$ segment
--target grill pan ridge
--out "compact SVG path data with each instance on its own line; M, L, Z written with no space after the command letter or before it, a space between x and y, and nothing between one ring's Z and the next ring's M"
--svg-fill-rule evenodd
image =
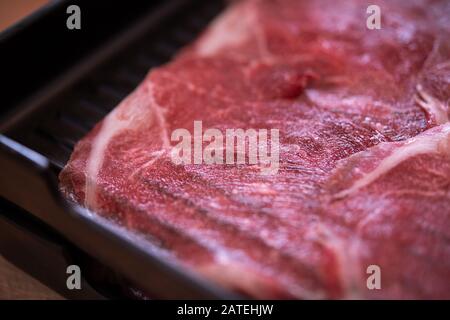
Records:
M167 62L181 48L192 41L225 6L224 0L195 0L191 1L165 1L157 15L153 10L104 46L104 50L99 50L97 55L87 57L81 63L74 66L23 103L10 111L0 122L0 194L4 202L13 203L35 219L39 220L62 238L110 267L150 295L162 298L238 298L238 296L203 279L174 263L161 259L150 250L145 242L137 240L118 226L95 216L86 210L65 200L58 191L57 175L69 158L75 144L81 138L139 84L149 69ZM6 215L0 210L0 222L6 219L14 219L14 215Z

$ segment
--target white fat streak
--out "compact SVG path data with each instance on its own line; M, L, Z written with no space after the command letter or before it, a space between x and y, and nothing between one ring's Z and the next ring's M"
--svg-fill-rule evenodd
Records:
M244 42L252 36L252 30L254 22L255 10L251 10L250 1L246 1L234 5L228 9L222 14L212 23L204 37L199 40L196 50L197 54L201 56L211 56L219 52L224 48L231 46L236 46Z
M416 101L430 116L430 118L434 119L438 125L447 123L449 120L446 106L440 101L426 92L420 84L416 88L417 92Z
M123 101L109 114L103 120L100 130L93 139L89 156L87 160L86 167L85 200L85 207L94 210L97 206L97 177L104 161L106 149L113 138L125 129L131 128L135 130L149 121L149 112L152 112L161 127L161 137L164 148L170 144L167 133L167 127L162 108L155 102L153 94L153 84L148 80L145 84L148 94L144 94L140 92L145 87L140 87Z
M342 299L358 299L361 295L361 283L364 283L361 277L361 272L362 268L359 257L361 252L363 251L363 243L356 238L351 239L351 241L340 236L329 228L324 224L317 224L309 230L308 236L313 240L321 244L333 253L337 261L339 280L344 291Z
M275 288L275 292L282 287L285 290L291 295L299 299L321 299L325 298L323 292L309 290L289 279L284 279L278 275L276 283L271 280L274 275L261 271L261 267L248 260L244 263L241 258L241 262L235 262L239 259L234 258L234 261L230 261L230 258L222 254L216 254L217 261L207 264L198 268L200 272L206 277L226 287L233 289L239 289L259 299L264 299L268 298L268 294L272 293Z
M421 154L432 153L446 153L450 152L449 148L450 136L450 123L432 129L406 141L403 145L383 159L374 170L366 174L358 180L349 188L336 194L334 198L343 198L363 187L367 186L398 165L408 159ZM381 148L390 144L388 143L381 143L373 148ZM355 156L359 156L358 152Z
M171 148L170 147L170 142L169 137L168 128L165 116L165 111L166 111L161 105L156 102L153 92L154 92L153 88L153 84L150 82L148 82L149 93L148 97L150 102L151 110L157 121L161 129L160 136L162 143L163 150Z

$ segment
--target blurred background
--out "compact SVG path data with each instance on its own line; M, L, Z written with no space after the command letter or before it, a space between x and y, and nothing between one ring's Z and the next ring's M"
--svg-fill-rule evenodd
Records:
M60 296L17 268L0 256L0 299L57 299L61 298ZM50 1L47 0L0 0L0 32L22 19Z
M50 1L48 0L0 0L0 31L2 31L8 27L31 13L40 7L44 5Z
M62 297L45 286L22 271L20 270L0 256L0 299L62 299Z

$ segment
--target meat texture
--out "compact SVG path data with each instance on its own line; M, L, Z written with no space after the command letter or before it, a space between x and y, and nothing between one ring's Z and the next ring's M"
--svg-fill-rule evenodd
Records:
M215 20L198 40L179 54L171 63L152 70L136 90L131 94L77 144L70 160L60 175L61 188L67 196L102 216L109 218L144 236L174 259L213 281L256 298L450 298L450 130L449 115L450 87L450 1L377 1L382 13L381 30L366 29L367 7L372 3L364 1L247 0L235 2ZM204 128L278 129L280 150L278 173L262 175L257 165L201 164L175 165L170 157L171 132L182 127L192 132L194 120L202 120ZM367 286L369 265L380 266L381 289L370 290Z

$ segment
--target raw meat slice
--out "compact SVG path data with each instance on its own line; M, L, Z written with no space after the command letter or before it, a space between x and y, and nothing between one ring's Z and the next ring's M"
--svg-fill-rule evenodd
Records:
M149 237L149 241L166 250L173 258L214 281L257 298L450 298L450 173L448 149L449 58L448 44L450 4L446 1L382 1L383 23L381 31L365 29L367 3L360 1L247 0L235 3L194 43L169 64L152 70L139 87L77 144L70 160L60 175L61 189L69 197L90 209ZM201 119L204 128L278 129L280 133L279 171L274 175L261 175L258 165L175 165L170 158L172 132L182 127L193 133L193 122ZM382 273L382 290L368 290L366 268L378 264Z
M375 297L417 298L448 297L449 289L448 279L450 275L450 246L448 242L450 231L448 227L450 200L449 194L450 158L450 122L444 125L433 128L413 138L400 142L382 143L341 161L337 166L328 186L331 195L327 209L328 218L343 222L368 247L359 255L363 266L377 260L383 271L383 281L392 284L382 290L373 292Z

